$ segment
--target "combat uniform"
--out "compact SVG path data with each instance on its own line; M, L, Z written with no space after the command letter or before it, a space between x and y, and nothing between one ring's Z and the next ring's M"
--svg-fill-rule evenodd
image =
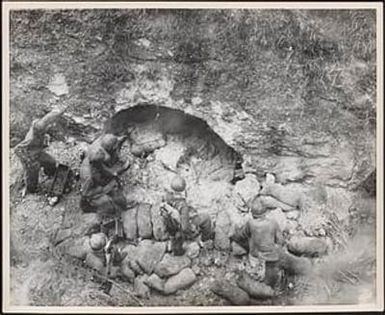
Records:
M289 274L300 274L305 273L309 270L301 270L296 266L307 266L304 262L304 258L297 257L289 253L282 248L283 241L281 229L276 221L262 216L251 219L239 230L233 238L238 240L247 239L248 241L249 253L249 260L251 268L251 272L256 267L258 259L263 262L265 266L264 275L264 279L265 283L273 287L276 285L280 277L280 271L283 270Z
M31 127L26 135L25 139L15 147L15 153L20 160L24 168L25 176L25 191L30 193L37 192L40 168L42 167L47 176L53 176L56 170L57 164L55 159L43 150L46 148L45 135L48 124L51 122L64 112L62 110L57 112L53 111L51 112L41 119L34 120Z
M96 212L98 211L109 214L113 214L125 209L127 205L127 202L117 178L118 172L109 167L111 164L111 155L107 152L103 146L103 137L102 137L95 141L90 147L87 154L82 163L80 171L81 187L81 208L86 212ZM112 139L117 138L108 134L104 136ZM111 152L115 158L116 156L116 152Z

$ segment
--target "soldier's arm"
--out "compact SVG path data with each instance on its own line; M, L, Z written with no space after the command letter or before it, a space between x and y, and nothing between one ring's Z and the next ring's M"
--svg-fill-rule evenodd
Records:
M242 242L243 240L247 240L250 236L251 235L249 221L248 221L240 228L235 230L235 231L231 239L237 242Z
M187 205L183 205L181 208L180 212L181 224L182 231L189 232L190 228L189 221L189 209Z
M100 163L100 167L103 173L107 175L108 176L115 177L119 174L118 173L113 167L109 167L103 163Z
M119 176L121 174L130 168L131 164L132 163L128 160L127 160L122 167L118 167L118 170L117 168L116 172Z
M54 122L63 114L67 107L65 106L61 106L63 107L53 109L53 110L36 122L35 127L36 128L40 130L45 130L48 126Z

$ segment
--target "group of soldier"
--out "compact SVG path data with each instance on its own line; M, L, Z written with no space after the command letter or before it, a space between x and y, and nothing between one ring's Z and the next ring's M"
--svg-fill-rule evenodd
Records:
M112 134L104 134L91 144L83 157L80 170L81 190L80 208L85 212L95 212L119 217L122 212L127 210L127 202L119 176L129 168L132 163L128 160L123 162L120 158L120 151L123 144L130 135L117 136ZM279 277L283 270L290 274L306 273L308 265L298 261L302 258L290 254L284 249L282 232L276 221L266 217L267 210L256 195L248 204L252 217L240 228L235 230L230 238L248 250L248 271L258 281L262 281L272 287L276 286L279 281ZM169 249L176 256L184 254L184 241L189 240L197 240L200 245L204 247L204 242L214 239L214 224L208 214L199 212L188 204L186 197L186 182L181 176L176 175L169 186L173 189L164 196L161 211L166 228L170 236ZM52 111L42 118L34 121L24 140L16 146L15 151L24 166L25 176L25 186L22 194L37 192L39 171L42 167L48 176L54 176L57 165L56 160L45 152L46 145L45 136L48 126L56 121L64 112L66 108L60 108ZM97 251L104 250L111 245L107 237L90 237L92 247ZM257 263L264 261L265 270L263 279L256 275Z

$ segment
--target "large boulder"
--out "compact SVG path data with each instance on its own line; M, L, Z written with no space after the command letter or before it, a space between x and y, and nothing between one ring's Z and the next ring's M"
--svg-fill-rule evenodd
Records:
M152 233L151 212L151 204L143 203L138 205L137 216L138 236L144 239L148 239L152 238Z
M168 294L172 294L178 291L178 290L186 288L192 285L196 280L196 276L194 272L189 268L185 268L177 274L172 276L166 280L164 287L164 293L168 295Z
M287 246L288 250L292 253L298 255L309 256L307 257L321 256L327 254L328 250L328 243L324 239L313 237L301 237L297 236L292 238L288 241Z
M157 265L154 271L158 276L164 278L164 277L168 277L178 273L183 269L188 267L191 265L191 261L189 257L185 256L175 256L168 254L166 254L163 258L161 262Z
M141 268L149 275L151 274L162 259L165 253L166 249L166 242L156 242L149 240L144 240L139 243L137 248L137 252L136 261Z
M284 211L290 211L295 209L296 208L292 206L282 202L275 198L271 196L267 195L262 195L264 196L260 196L259 199L261 201L262 205L268 209L274 209L279 208L283 210Z
M157 274L153 273L146 281L145 284L149 286L150 288L155 290L161 293L165 292L164 291L165 280L159 277Z
M234 189L234 198L236 203L238 207L244 207L246 203L258 194L260 190L260 184L257 179L255 175L251 174L246 174L244 179L236 182Z
M296 208L301 209L304 202L305 194L303 190L300 186L292 184L284 185L274 182L266 182L260 192L261 195L266 196L271 196L278 200L279 202L284 204L289 208Z
M250 301L250 298L247 292L240 288L236 285L227 280L223 279L219 280L215 280L211 287L211 291L227 300L233 305L241 306L248 305Z
M242 272L242 273L238 279L237 278L237 283L239 287L245 291L252 297L258 299L263 299L272 298L274 295L274 290L269 286L262 282L253 279L250 275L245 272Z
M137 207L133 207L135 208L132 208L122 212L121 215L122 219L123 229L125 236L128 240L135 240L137 237L138 233L137 218Z

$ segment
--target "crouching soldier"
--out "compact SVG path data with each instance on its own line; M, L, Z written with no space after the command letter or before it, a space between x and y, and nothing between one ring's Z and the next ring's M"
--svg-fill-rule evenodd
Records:
M173 192L167 194L161 207L166 211L162 213L166 221L166 227L173 239L174 243L182 244L176 246L178 249L172 252L177 255L183 255L181 248L184 240L191 240L201 238L198 241L201 247L203 242L213 239L214 235L213 227L211 219L209 215L205 213L200 213L194 208L188 205L186 201L186 182L182 177L177 176L172 179L171 186Z
M94 233L96 234L92 234L89 240L89 243L91 251L87 254L85 261L86 264L91 268L101 273L105 270L106 262L106 257L105 252L104 250L107 243L107 236L103 233Z
M25 185L23 191L23 196L27 193L33 193L37 191L38 185L40 168L43 168L44 172L47 176L54 176L56 170L57 164L56 160L46 152L43 150L47 147L46 134L48 127L55 122L63 114L67 107L64 106L54 109L43 117L44 118L34 120L23 141L18 144L15 148L15 152L24 167L25 179Z
M252 218L232 236L232 240L241 243L247 239L249 254L249 266L248 271L257 281L259 277L255 273L259 262L264 263L264 282L273 288L278 284L283 270L290 275L302 275L308 273L311 266L310 261L305 258L297 257L287 252L283 247L283 239L281 230L277 222L273 219L265 217L267 209L256 197L250 204Z
M130 162L126 161L123 166L117 165L118 159L118 151L121 145L121 139L111 134L107 134L95 141L90 147L82 163L80 171L81 189L81 199L80 206L84 212L100 212L112 214L118 213L126 208L127 202L122 190L118 177L121 174L130 167Z

